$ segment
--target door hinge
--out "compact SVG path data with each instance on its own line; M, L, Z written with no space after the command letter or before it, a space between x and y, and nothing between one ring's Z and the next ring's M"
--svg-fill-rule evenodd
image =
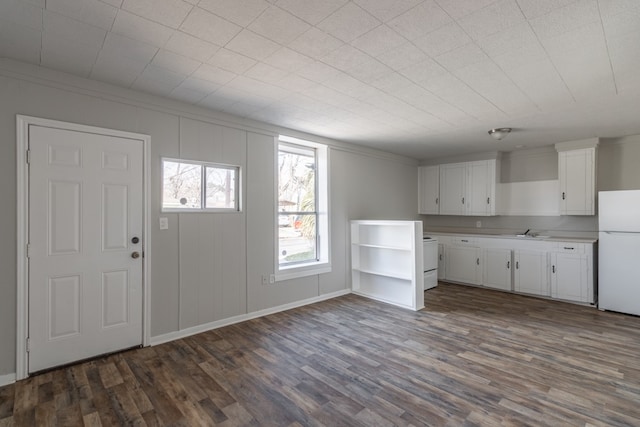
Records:
M28 150L26 150L26 163L29 164L30 164L31 158L31 152L28 148Z
M28 336L26 339L26 352L30 352L30 339Z
M26 250L27 254L27 258L30 258L31 256L31 245L29 244L27 244Z

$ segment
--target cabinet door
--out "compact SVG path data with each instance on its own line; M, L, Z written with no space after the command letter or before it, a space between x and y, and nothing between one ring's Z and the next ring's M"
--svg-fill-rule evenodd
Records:
M440 214L451 215L464 215L466 201L465 194L467 178L466 175L466 164L462 163L440 165Z
M468 171L467 178L466 215L495 215L495 178L496 160L488 160L486 161L469 162L467 167Z
M595 166L594 162L595 152L594 148L565 151L559 153L560 209L562 215L595 215Z
M438 280L444 280L446 276L446 272L445 251L445 245L443 244L438 244Z
M487 287L503 290L512 291L512 251L509 249L487 249L483 249L482 255L483 261L483 285Z
M449 246L446 251L446 279L457 282L472 284L481 284L480 249L475 247Z
M419 198L419 214L430 214L435 215L439 214L439 194L440 190L439 183L439 166L423 166L419 167Z
M550 255L551 261L551 296L554 298L580 302L593 302L589 294L589 257L585 254L561 253L554 253Z
M544 296L549 296L549 291L547 269L547 252L518 250L514 252L514 262L515 266L514 275L514 291L519 292Z

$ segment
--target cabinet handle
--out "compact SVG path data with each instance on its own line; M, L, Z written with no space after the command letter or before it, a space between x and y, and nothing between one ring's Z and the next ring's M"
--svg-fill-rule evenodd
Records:
M565 200L566 199L565 194L565 192L562 192L562 200Z
M487 200L487 204L490 204L490 199L488 196Z
M461 239L461 242L465 242L468 243L468 240L464 239Z
M507 269L510 269L510 261L507 261Z
M519 269L519 263L520 262L516 261L516 269Z
M443 256L441 253L439 256L439 260L442 261L443 260Z
M557 272L555 270L555 265L553 265L552 268L552 273L553 273Z
M572 247L564 247L565 250L573 250L576 248Z
M477 260L477 265L480 265L480 261L478 257Z
M463 206L465 203L465 199L466 198L462 197L462 202Z
M438 205L439 203L439 198L436 198L435 200L435 204Z

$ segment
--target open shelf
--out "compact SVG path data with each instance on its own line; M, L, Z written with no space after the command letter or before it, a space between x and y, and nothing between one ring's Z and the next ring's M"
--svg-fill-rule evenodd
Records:
M422 247L422 223L418 221L351 221L352 292L364 296L403 307L418 310L424 307Z

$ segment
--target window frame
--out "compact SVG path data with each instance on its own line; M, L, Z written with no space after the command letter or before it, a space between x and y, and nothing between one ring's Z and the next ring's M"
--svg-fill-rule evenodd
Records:
M327 145L291 137L280 135L276 141L275 159L275 193L276 197L274 222L275 234L275 280L279 281L331 272L330 251L329 197L328 193L329 185L329 149ZM302 152L312 149L315 153L315 194L316 240L316 260L302 261L280 264L279 257L279 178L278 169L280 149L281 145L293 149L299 147ZM312 212L304 212L305 215Z
M242 168L238 165L227 164L214 162L185 159L166 157L161 157L161 212L166 213L242 213ZM164 185L165 179L164 175L165 167L165 162L173 162L200 166L200 179L201 187L200 192L201 208L196 208L164 207ZM206 208L206 194L207 190L206 181L206 172L207 168L211 168L224 169L234 171L234 199L235 203L233 208Z

